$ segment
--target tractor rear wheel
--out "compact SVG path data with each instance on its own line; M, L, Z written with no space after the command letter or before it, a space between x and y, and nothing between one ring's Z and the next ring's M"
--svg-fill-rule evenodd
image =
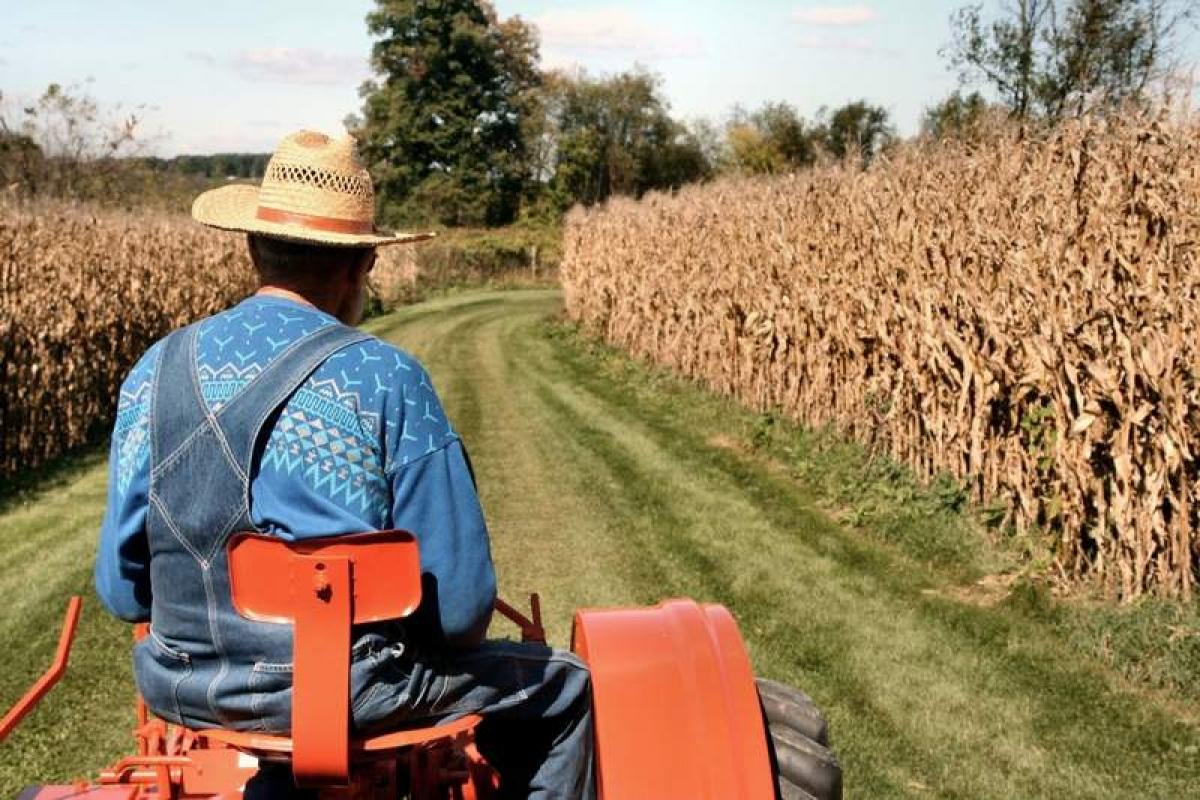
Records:
M773 770L776 778L779 800L839 800L842 796L842 771L837 759L828 748L828 723L819 709L807 695L798 689L761 678L756 680L765 718Z
M813 700L801 690L769 679L757 678L756 682L761 700L768 719L773 723L786 725L798 731L806 737L821 745L828 746L828 724L823 714Z

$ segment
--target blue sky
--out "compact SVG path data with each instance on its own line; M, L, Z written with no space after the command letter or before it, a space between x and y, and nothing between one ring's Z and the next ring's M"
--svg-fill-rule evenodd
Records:
M53 82L81 85L106 108L144 106L145 131L155 135L159 152L269 151L282 135L301 126L340 132L342 119L360 106L356 89L368 72L366 63L371 43L363 20L372 0L208 0L202 4L163 0L37 0L0 0L0 87L9 113ZM678 116L722 118L735 103L753 108L768 100L786 100L810 117L820 107L862 98L888 107L902 133L914 132L923 106L951 91L956 82L936 52L949 36L949 14L967 0L872 0L840 3L793 0L497 0L501 16L517 14L539 25L544 64L612 72L639 62L662 75L666 94ZM1189 58L1200 61L1200 47L1193 36Z

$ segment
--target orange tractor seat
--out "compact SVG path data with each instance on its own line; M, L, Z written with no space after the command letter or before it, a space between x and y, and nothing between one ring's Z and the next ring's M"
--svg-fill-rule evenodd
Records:
M215 729L196 731L203 737L227 744L267 762L290 758L297 786L349 786L352 766L404 748L445 740L456 740L473 730L481 718L471 715L437 727L406 730L353 739L349 735L349 667L352 625L404 618L417 610L421 597L419 554L415 538L409 532L394 530L293 542L254 533L239 533L231 538L228 549L232 603L240 615L251 620L293 625L294 680L291 737Z

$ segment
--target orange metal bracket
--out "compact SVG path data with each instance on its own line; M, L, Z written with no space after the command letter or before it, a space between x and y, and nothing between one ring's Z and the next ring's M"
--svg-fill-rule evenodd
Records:
M63 625L54 659L50 667L13 707L8 711L0 722L0 741L4 740L19 723L56 684L65 672L80 613L82 602L80 596L73 596L69 601Z
M293 767L299 786L346 786L349 782L349 657L351 632L351 559L345 556L317 555L294 555L291 567L294 607L294 690L292 732L294 746Z
M527 618L508 603L497 597L495 603L495 610L519 627L521 631L522 641L546 644L546 637L541 617L540 596L535 592L530 595L531 618Z

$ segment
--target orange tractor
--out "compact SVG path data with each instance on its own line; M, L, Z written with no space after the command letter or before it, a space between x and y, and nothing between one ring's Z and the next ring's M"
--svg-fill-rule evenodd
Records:
M352 735L349 716L349 654L352 625L404 617L415 611L422 597L417 544L410 534L394 530L371 535L291 543L254 534L236 535L228 546L234 608L247 619L293 625L294 690L291 737L213 729L188 729L155 718L137 698L136 753L101 771L95 780L27 788L19 800L188 800L206 798L233 800L296 796L334 800L484 800L497 794L498 777L474 747L473 732L480 719L471 715L434 728L408 729L362 738ZM571 646L592 671L598 789L602 800L822 800L841 797L841 770L828 748L825 718L803 693L772 681L755 680L735 621L725 607L672 599L652 608L585 610L576 613ZM53 666L0 722L1 741L64 674L78 617L81 599L72 597ZM500 600L496 610L519 626L525 641L545 642L537 595L532 596L529 617Z

